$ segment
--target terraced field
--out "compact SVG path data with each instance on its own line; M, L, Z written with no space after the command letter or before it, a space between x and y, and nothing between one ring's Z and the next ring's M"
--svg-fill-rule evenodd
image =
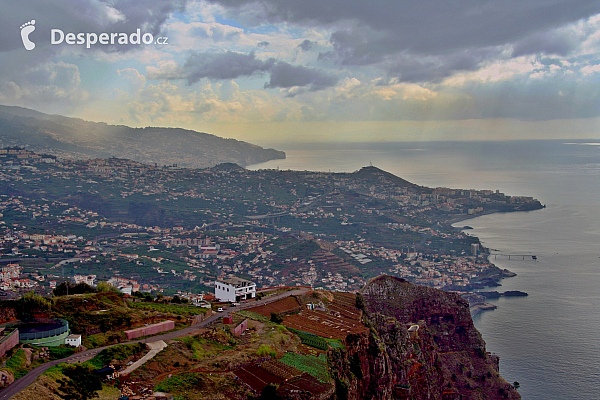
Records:
M292 296L290 296L272 303L261 306L248 309L248 311L254 312L262 315L270 319L272 313L278 314L280 315L288 313L297 312L301 311L302 309L296 298Z

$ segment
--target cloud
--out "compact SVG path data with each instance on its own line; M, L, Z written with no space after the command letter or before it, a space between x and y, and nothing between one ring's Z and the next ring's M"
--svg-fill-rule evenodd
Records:
M224 7L232 18L237 18L247 24L268 22L293 24L331 30L330 38L331 50L322 52L318 57L321 62L332 62L355 67L374 66L382 69L390 76L409 82L438 81L459 71L476 70L483 61L494 58L505 52L507 46L514 46L514 57L527 54L550 54L565 55L574 51L586 36L585 29L576 24L600 12L600 1L576 2L561 0L466 0L458 2L427 0L418 2L377 0L366 2L348 2L344 0L317 1L257 0L207 0ZM311 42L304 41L299 48L305 50L311 47ZM577 26L562 29L569 24Z
M273 59L264 60L259 60L253 52L246 54L229 51L224 53L194 53L190 55L182 66L178 68L161 69L149 69L148 77L151 79L183 79L187 80L188 84L192 84L204 78L217 79L233 79L241 77L247 77L259 73L265 72L270 70L275 62Z
M317 43L309 40L308 39L304 39L298 46L298 48L299 48L303 51L308 51L312 49Z
M295 87L307 87L311 92L333 86L338 82L338 78L334 75L312 68L301 66L296 66L283 62L279 62L272 67L269 82L264 85L265 88L282 88L287 89Z
M32 69L23 72L18 76L0 81L0 103L32 107L48 112L57 112L66 108L72 108L78 106L87 100L89 95L81 86L81 79L78 66L62 62L48 62L39 65Z
M591 75L596 73L600 73L600 64L595 64L597 65L589 65L584 67L580 69L580 72L584 75Z
M24 23L33 19L36 21L36 30L29 36L36 44L36 53L42 47L51 48L54 53L64 50L63 46L50 46L50 30L54 28L73 33L86 32L125 32L130 33L139 28L143 31L151 33L155 36L159 34L165 21L176 11L183 11L188 0L166 0L158 2L151 0L119 0L108 2L96 0L21 0L3 2L0 17L0 23L6 36L0 42L0 52L22 49L19 26ZM134 48L130 46L111 46L96 46L96 51L105 51L110 52L121 51L128 51Z
M257 44L257 47L268 47L270 43L267 41L262 41Z
M333 86L338 82L338 77L311 67L297 66L270 58L266 60L261 60L257 58L254 52L248 53L240 53L228 51L224 53L193 53L186 60L183 65L178 66L173 62L164 63L161 68L151 67L147 68L149 79L159 79L174 80L185 79L190 85L199 81L204 78L219 80L227 80L250 76L263 73L270 73L270 81L264 84L264 88L276 88L289 89L295 87L301 87L314 91Z
M236 16L248 23L253 21L285 22L316 26L332 26L348 21L355 21L354 30L368 28L373 31L384 32L386 37L396 36L397 50L410 49L416 53L427 53L447 51L449 44L453 49L506 44L537 31L544 31L600 12L600 1L579 2L548 0L513 0L500 2L493 0L467 0L456 2L431 0L417 1L398 1L376 0L368 2L349 2L345 0L309 0L301 1L275 0L208 0L214 4L218 4L228 9L232 16Z

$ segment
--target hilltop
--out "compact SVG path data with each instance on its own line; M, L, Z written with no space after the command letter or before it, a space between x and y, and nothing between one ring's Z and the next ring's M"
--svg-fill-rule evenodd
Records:
M285 153L274 149L267 149L242 141L222 138L211 134L178 128L147 127L143 128L133 128L122 125L112 125L56 115L50 115L20 107L0 106L0 146L22 146L34 151L56 155L61 157L78 159L99 157L103 158L114 157L125 158L150 164L169 165L176 164L180 166L198 168L210 167L222 163L234 163L244 166L264 162L275 159L285 159Z
M396 187L403 187L418 188L419 186L388 172L374 166L366 166L355 172L350 175L355 179L366 181L370 182L371 184L386 185L392 185Z

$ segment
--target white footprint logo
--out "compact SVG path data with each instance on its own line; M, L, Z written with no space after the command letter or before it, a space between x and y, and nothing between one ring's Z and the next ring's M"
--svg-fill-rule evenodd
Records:
M29 35L35 30L35 20L31 20L20 27L23 44L26 50L33 50L35 47L35 43L34 43L29 39Z

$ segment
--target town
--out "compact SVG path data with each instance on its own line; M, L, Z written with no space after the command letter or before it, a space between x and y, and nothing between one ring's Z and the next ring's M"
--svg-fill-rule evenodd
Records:
M423 321L440 302L453 305L430 321L432 332L446 332L442 325L457 318L462 327L453 342L459 343L472 324L467 305L458 295L433 289L455 292L467 300L472 312L492 307L473 290L496 285L511 272L494 267L478 239L451 225L456 222L486 213L528 210L543 207L530 197L511 197L496 191L420 187L372 166L348 174L267 170L251 171L230 163L204 169L187 169L172 165L148 165L121 159L67 160L18 148L0 149L0 299L1 303L0 356L7 361L0 371L0 396L25 398L34 393L75 393L89 399L100 391L109 398L164 400L176 398L271 398L269 392L294 393L300 390L309 398L325 399L363 373L357 367L367 352L350 344L357 338L366 339L370 333L368 318L378 318L380 291L393 289L385 298L398 296L415 304L430 303L422 317L400 317L403 307L385 303L401 324L403 346L413 348L407 372L433 358L420 350L428 329ZM484 363L477 374L498 375L497 362L479 341L466 347L478 347ZM393 390L405 398L410 393L409 374L401 373ZM345 352L353 352L348 378L337 375L335 363L343 370L349 364L338 357ZM475 382L464 381L452 393L457 396L463 385L470 392ZM435 337L446 352L455 347L443 345L447 337ZM497 382L504 391L514 390L507 382Z
M529 197L511 197L496 191L420 187L371 166L349 174L268 170L250 171L230 163L199 170L168 166L149 165L122 159L64 160L18 148L0 149L0 229L1 297L13 298L32 290L47 295L61 282L96 284L105 280L129 294L138 291L155 294L189 296L212 292L217 279L236 276L251 280L261 287L284 285L304 285L331 290L356 291L371 278L384 273L399 276L413 282L447 290L466 292L498 280L504 274L487 260L478 240L452 227L452 222L485 213L541 208L539 202Z

